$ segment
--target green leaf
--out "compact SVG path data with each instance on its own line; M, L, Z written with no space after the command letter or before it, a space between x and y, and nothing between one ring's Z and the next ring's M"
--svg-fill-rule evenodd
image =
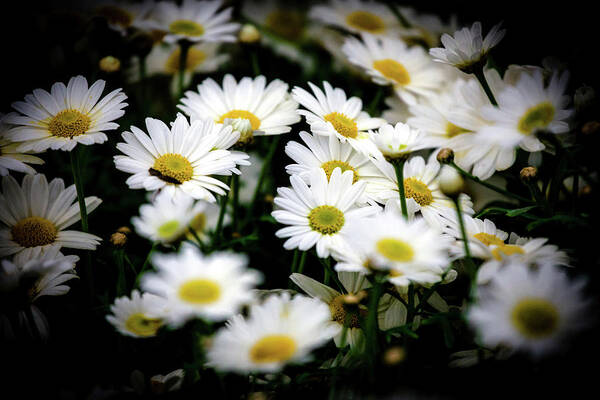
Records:
M528 211L533 209L537 207L537 205L532 205L534 206L530 206L517 209L509 210L511 211L506 212L506 215L510 217L514 217L525 213Z

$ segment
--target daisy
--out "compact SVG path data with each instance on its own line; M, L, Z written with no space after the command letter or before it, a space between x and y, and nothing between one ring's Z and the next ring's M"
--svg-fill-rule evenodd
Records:
M507 86L497 94L498 107L488 106L482 109L483 116L494 123L480 131L480 137L489 137L489 140L497 141L499 146L509 149L513 149L517 146L528 152L536 152L544 149L545 147L536 136L537 133L546 132L556 134L568 132L569 128L567 121L573 111L566 108L569 101L569 96L565 95L568 79L568 73L559 74L555 72L546 87L542 72L538 69L531 72L521 72L515 86Z
M156 23L150 18L155 2L151 0L147 0L140 3L120 2L109 0L104 0L98 1L94 0L94 14L105 18L111 28L117 31L123 35L127 33L128 28L150 29L157 27Z
M208 365L220 371L232 371L240 373L257 372L278 372L287 364L306 362L312 350L324 344L338 333L339 328L330 324L331 315L329 309L322 301L297 294L292 299L288 293L269 296L264 303L251 306L248 318L238 314L228 321L225 327L217 331L212 344L207 353Z
M183 325L187 320L198 317L211 321L221 321L237 313L243 305L252 301L254 297L252 290L261 280L260 273L246 268L248 261L246 256L227 252L215 252L208 255L202 255L196 246L184 242L178 254L160 254L153 257L152 262L158 269L158 273L147 273L142 278L141 285L142 289L160 296L166 299L166 306L169 311L165 316L166 321L174 328Z
M292 124L299 122L300 118L297 113L298 104L289 97L287 84L277 79L266 85L266 79L263 75L255 78L244 77L238 83L232 75L228 74L224 77L222 89L212 78L205 79L202 84L198 85L198 92L187 91L178 106L183 112L190 116L192 120L209 118L218 123L223 123L227 120L244 119L250 123L253 136L274 135L290 132Z
M434 152L427 163L421 156L416 156L406 161L403 168L404 190L408 208L419 211L430 226L440 230L451 221L456 221L457 215L453 201L441 192L439 185L438 177L440 170L440 164L435 158ZM399 202L398 187L398 182L394 168L391 164L385 161L374 160L375 164L388 179L388 186L378 194L384 200L392 199ZM468 195L462 193L459 198L462 214L473 215L472 203Z
M204 199L212 202L216 201L213 192L223 195L229 186L210 175L228 175L239 172L235 167L239 157L226 150L221 149L216 146L225 146L238 140L239 133L235 132L228 126L215 126L211 121L205 121L191 124L179 113L171 128L158 119L146 118L147 134L132 125L131 132L125 132L121 135L126 142L117 144L117 148L126 155L114 155L114 161L117 169L133 174L126 182L131 189L143 189L151 191L161 189L174 197L186 194L196 199Z
M232 7L220 10L223 4L223 0L206 0L202 1L190 0L184 0L180 5L169 2L159 2L155 7L152 16L162 30L167 32L163 39L166 43L173 43L183 40L194 42L236 42L236 33L240 25L231 21Z
M290 177L292 188L277 188L278 196L273 200L280 209L273 211L271 215L280 223L290 225L277 231L276 236L282 238L288 238L284 244L284 248L288 250L297 248L305 252L316 245L317 256L325 259L329 256L332 249L342 246L346 239L347 224L354 219L374 214L380 209L378 206L368 205L361 207L356 204L357 200L361 197L365 189L366 182L352 183L354 178L353 172L349 171L342 173L341 168L337 167L333 171L329 179L323 169L314 170L310 178L310 187L298 176L294 175Z
M313 6L309 12L309 16L313 19L319 22L337 27L353 33L367 33L380 36L388 36L397 37L402 30L402 28L397 19L386 5L373 1L351 0L330 0L328 4Z
M378 152L374 154L376 158L383 159L390 161L398 159L406 159L412 152L426 148L430 146L428 141L424 134L420 131L412 128L407 124L399 122L395 125L385 124L379 128L379 130L371 135L371 141L376 145Z
M111 323L121 334L137 338L144 338L156 336L157 332L164 324L164 316L166 312L165 299L149 293L140 294L139 290L132 290L131 297L123 296L115 299L114 304L110 306L111 314L106 316L107 321Z
M418 13L415 9L408 7L398 7L402 15L412 27L401 34L403 40L409 44L425 44L427 48L436 47L440 42L440 36L445 33L453 32L457 30L457 21L455 15L451 15L449 23L444 23L437 15L431 14L424 14Z
M444 48L433 48L429 51L434 61L446 64L452 65L464 71L468 71L477 65L483 65L490 50L498 44L504 36L505 30L500 28L500 24L495 25L486 36L482 39L482 27L480 22L476 22L469 28L465 27L455 32L453 37L446 33L442 35L441 40Z
M32 167L26 164L44 164L43 160L32 155L17 151L18 144L12 143L5 138L7 132L9 128L3 121L4 114L0 114L0 176L7 176L10 170L30 174L35 174L36 172Z
M434 63L426 52L420 46L408 47L404 41L390 37L378 38L372 35L364 34L361 40L351 37L347 38L342 49L351 62L364 69L371 76L373 81L380 85L392 85L398 96L404 101L410 104L414 104L422 97L428 98L435 94L438 89L447 78L443 69Z
M570 335L584 326L588 309L588 302L584 299L583 288L585 281L580 279L571 281L560 268L550 265L533 271L517 262L511 262L500 269L494 278L488 290L478 292L479 297L467 314L467 319L476 330L482 343L489 347L504 346L514 351L526 352L537 358L564 348L565 341Z
M194 220L198 218L204 208L204 203L200 201L196 201L191 197L186 195L173 198L168 192L161 192L156 197L152 203L142 205L139 210L140 216L132 218L131 222L137 233L141 236L153 241L159 241L164 244L172 242L182 238L188 233L188 229Z
M325 303L330 308L331 318L329 324L337 328L339 333L334 338L335 346L349 345L353 347L359 347L364 345L364 334L361 327L361 319L367 318L368 310L366 306L355 302L360 293L371 286L363 273L353 272L339 272L338 277L344 288L345 293L341 293L303 274L294 273L289 277L294 283L310 296L318 299ZM406 310L400 302L388 294L385 294L381 297L377 311L380 330L388 330L403 324L402 315L394 315L396 311L406 317Z
M378 128L386 122L380 118L371 118L366 112L362 111L362 100L357 97L347 98L345 92L339 88L334 88L327 82L323 82L325 92L310 82L307 82L315 96L300 87L295 87L292 91L292 97L308 110L298 110L298 113L305 116L306 120L314 134L326 136L334 135L343 142L347 141L358 151L366 154L370 154L375 151L369 139L368 130Z
M75 185L65 188L63 179L57 178L48 183L44 174L25 175L21 187L12 176L6 176L2 178L2 193L0 193L0 251L0 257L20 253L26 258L34 258L56 246L59 249L63 247L87 250L95 250L102 238L87 233L65 229L80 220L80 214ZM85 202L88 215L102 202L98 197L86 197Z
M360 181L366 182L365 191L361 202L365 202L372 198L371 193L376 192L378 185L385 183L386 179L374 165L369 158L353 149L347 142L341 142L334 136L326 136L312 135L306 132L300 132L300 137L306 146L294 141L288 142L285 148L285 153L297 163L286 166L286 172L291 175L296 175L303 179L306 183L310 183L310 176L316 169L323 169L329 179L334 169L338 166L344 172L349 170L353 172L353 183Z
M123 108L128 105L123 101L128 97L118 89L111 92L100 100L105 84L105 80L97 80L89 89L87 80L82 76L77 76L70 79L67 86L60 82L53 85L50 93L42 89L35 89L32 94L25 96L25 101L14 102L11 106L20 113L10 113L4 118L4 122L15 126L6 133L6 138L11 141L21 143L17 150L24 151L42 152L48 149L70 151L79 143L86 145L104 142L108 139L104 131L118 129L118 124L113 121L125 114Z

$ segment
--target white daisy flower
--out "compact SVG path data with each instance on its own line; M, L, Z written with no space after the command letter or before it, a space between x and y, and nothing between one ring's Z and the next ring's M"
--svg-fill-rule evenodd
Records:
M489 51L498 44L504 36L505 30L500 28L500 24L495 25L486 36L482 39L482 27L480 22L476 22L469 28L465 27L455 32L453 36L446 34L442 34L441 41L445 48L433 48L429 51L434 61L455 66L460 69L466 71L478 64L484 62Z
M569 128L567 121L574 110L566 108L569 102L569 96L565 95L568 79L568 73L559 74L554 72L547 87L545 84L543 74L539 69L532 72L521 72L517 83L513 86L507 86L499 92L496 98L499 107L489 105L482 109L482 116L494 124L484 128L479 132L482 138L488 137L490 141L497 142L499 146L509 149L514 149L517 145L525 151L534 152L542 150L546 148L535 135L543 131L556 134L568 132Z
M389 161L397 159L406 158L413 152L430 147L430 143L424 134L420 131L399 121L396 125L385 124L378 129L377 133L371 133L371 140L377 148L378 152L373 155L377 158L384 159Z
M349 170L353 172L353 183L360 181L366 182L364 196L360 201L365 202L373 198L370 192L377 192L378 184L385 184L386 179L369 158L353 149L347 142L341 142L334 136L326 136L312 135L306 132L300 132L300 136L306 146L294 141L288 142L285 148L285 153L297 163L286 166L286 172L291 175L297 175L308 184L312 173L318 169L323 169L329 179L334 169L338 166L344 172Z
M182 238L188 233L188 228L205 207L205 203L201 201L196 201L191 197L186 195L173 198L168 192L160 192L151 204L145 204L141 206L139 212L141 217L133 217L131 222L138 234L152 241L159 241L162 243L169 243Z
M353 33L367 33L375 35L397 37L403 29L396 17L387 6L381 3L373 1L351 0L330 0L327 4L317 5L312 7L309 12L309 16L313 19L319 22L337 27Z
M333 171L329 179L323 169L314 170L310 178L310 187L298 176L294 175L290 177L292 188L277 188L278 196L273 200L280 209L274 211L270 214L279 222L290 226L281 229L276 232L277 237L288 238L284 244L284 248L289 250L297 248L303 251L307 251L316 245L317 255L322 258L326 258L330 255L331 249L342 247L346 240L347 224L354 219L372 215L380 210L379 206L370 205L358 206L356 202L364 193L366 182L360 182L352 183L354 178L353 172L349 171L342 173L341 168L337 167Z
M183 114L179 114L170 128L160 120L150 118L146 119L147 134L132 125L131 132L125 132L121 135L126 142L117 144L117 148L125 154L113 157L117 169L133 174L126 182L131 189L161 190L170 193L173 197L186 194L196 199L204 199L212 202L216 201L212 192L223 195L229 186L210 175L229 175L240 172L234 167L241 157L239 153L235 154L221 148L236 142L239 136L239 132L234 132L230 126L216 126L210 121L195 121L190 125Z
M463 215L463 220L465 229L465 233L468 239L469 249L472 257L487 260L492 259L494 246L503 245L508 237L508 233L504 231L497 229L493 221L487 219L483 220L467 215ZM456 220L450 222L444 229L444 233L457 240L450 251L458 258L465 257L462 234L460 228L459 222Z
M290 298L290 294L284 293L280 295L270 295L264 303L251 306L248 318L238 314L228 321L225 327L217 331L212 344L207 353L208 365L220 371L232 371L240 373L257 372L278 372L288 363L301 363L307 361L312 350L324 344L338 333L339 327L330 324L331 315L329 309L322 301L299 295Z
M165 316L166 321L173 327L181 326L187 321L193 318L204 318L210 321L221 321L237 313L243 305L251 302L255 298L252 290L261 280L260 272L246 268L248 261L246 256L229 252L215 252L208 255L202 255L196 246L187 243L183 243L178 254L158 254L153 257L152 262L158 269L158 273L147 273L142 278L141 285L142 289L160 296L166 299L168 312Z
M163 39L166 43L174 43L184 39L192 42L236 42L236 33L240 26L238 23L230 22L232 11L231 7L220 10L223 4L223 0L206 0L202 1L192 0L183 0L181 5L169 2L163 2L157 3L152 14L153 19L157 21L162 30L167 32Z
M0 198L0 257L23 252L22 258L34 258L53 247L93 250L99 245L101 238L87 233L65 229L80 220L80 214L75 185L65 188L63 179L55 178L49 184L43 174L25 175L21 187L16 180L10 176L2 177L2 191ZM85 203L88 214L92 212L102 201L96 197L85 197Z
M403 169L404 189L408 209L419 211L430 226L441 231L447 224L457 219L456 209L452 200L442 193L439 187L438 177L440 170L440 164L435 158L435 152L426 163L422 157L416 156L405 162ZM382 199L387 200L399 201L397 177L393 166L385 161L374 160L375 165L381 170L388 179L388 187L383 187L379 195ZM472 203L468 195L463 193L459 197L462 214L473 215Z
M380 118L371 118L366 112L362 111L362 100L357 97L347 98L343 89L333 87L327 82L323 82L325 92L310 82L308 83L314 95L299 87L295 87L292 91L292 97L308 110L299 109L298 113L305 116L306 120L314 134L326 136L334 135L343 142L348 141L356 150L365 154L370 154L375 151L373 145L370 141L368 130L379 128L386 121Z
M521 264L511 262L500 269L487 290L478 292L479 297L467 314L468 321L477 331L482 344L489 347L504 346L515 351L526 352L537 358L564 348L565 341L570 335L584 326L589 305L583 294L584 279L570 281L565 272L557 267L550 265L534 271Z
M167 311L165 299L150 293L146 293L140 294L139 290L133 290L130 297L124 296L115 299L114 303L110 306L111 314L106 316L107 321L111 323L121 334L137 338L144 338L156 336L157 332L164 324L164 316Z
M292 125L300 121L297 111L298 104L290 98L287 84L277 78L266 86L266 79L263 75L255 78L244 77L238 83L232 75L228 74L224 77L222 89L212 78L205 79L202 84L198 85L198 92L187 91L178 106L183 112L190 116L192 120L209 118L218 123L223 123L227 120L244 119L250 123L253 136L274 135L290 132Z
M4 114L0 114L0 176L4 176L8 175L10 170L30 174L35 174L36 172L32 167L26 164L44 164L43 160L32 155L17 151L18 143L12 143L5 138L7 132L10 127L3 122Z
M50 93L42 89L35 89L32 94L25 96L25 101L14 102L11 106L20 113L10 113L4 118L4 122L15 126L6 133L6 138L11 141L21 143L17 150L26 151L41 152L48 149L70 151L79 143L86 145L104 142L108 139L104 131L117 129L119 125L113 121L125 114L123 108L128 105L123 101L128 97L118 89L111 92L100 100L105 84L105 80L97 80L89 89L87 80L82 76L77 76L70 79L67 86L60 82L53 84Z
M447 78L443 68L433 62L427 53L419 46L408 47L406 43L400 39L389 37L378 38L372 35L364 34L361 40L351 37L347 38L343 47L343 51L352 63L364 69L371 76L373 81L380 85L392 85L398 96L404 101L410 104L414 104L421 98L432 97Z
M152 0L147 0L137 3L109 0L93 0L93 10L94 14L105 18L109 26L124 36L129 28L147 29L158 28L156 22L151 19L151 14L156 3Z

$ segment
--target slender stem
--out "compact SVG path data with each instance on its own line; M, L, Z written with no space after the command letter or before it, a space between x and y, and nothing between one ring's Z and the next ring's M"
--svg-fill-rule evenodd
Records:
M258 57L255 49L252 49L251 52L251 60L253 73L255 76L259 76L260 74L260 69L258 61Z
M375 96L369 105L367 109L370 115L373 115L376 110L382 96L384 92L384 88L383 87L379 87L377 91Z
M454 197L453 199L455 206L463 243L467 268L467 272L469 276L470 282L470 299L474 299L474 292L476 284L476 268L475 264L472 259L465 227L461 208L460 203L458 197Z
M219 214L216 228L214 233L213 240L213 246L219 238L220 240L224 217L227 206L228 198L229 191L221 197L221 202ZM229 187L231 188L232 183L234 174L229 179Z
M141 277L148 267L150 263L151 257L158 245L158 242L154 242L146 257L145 261L136 278L135 285L138 286L140 281Z
M300 258L300 250L296 249L294 251L292 264L291 269L291 273L295 273L298 265L298 262Z
M183 95L184 89L184 83L185 69L187 62L187 58L189 50L191 46L191 42L185 39L180 41L179 40L180 50L179 70L178 91L180 99Z
M531 200L515 194L503 189L489 183L485 182L465 171L453 162L450 162L449 165L456 169L461 175L469 179L498 193L500 193L508 197L510 197L526 203L531 203Z
M258 198L260 194L263 184L268 171L269 171L271 162L276 149L278 144L280 140L280 136L278 135L274 137L266 157L264 160L260 173L258 181L253 195L249 216L252 214L257 204Z
M403 216L406 220L408 217L405 192L404 186L403 169L405 163L405 159L401 158L402 159L397 159L392 162L395 170L398 183L398 188L402 213Z
M88 233L88 223L87 212L84 195L83 188L83 184L82 180L79 160L80 158L80 150L78 145L73 151L69 152L72 171L78 199L80 211L82 231Z
M482 66L475 67L474 72L473 72L476 77L484 90L490 101L494 106L498 106L497 102L485 77L484 70L484 64L480 65Z
M392 12L403 26L405 28L412 28L412 24L407 20L395 4L391 3L387 3L388 6Z
M298 273L303 273L304 268L306 259L307 253L306 251L303 251L301 255L299 264L297 270Z
M232 184L233 196L232 200L233 206L233 232L238 232L239 228L239 191L240 179L239 175L235 174L232 177Z

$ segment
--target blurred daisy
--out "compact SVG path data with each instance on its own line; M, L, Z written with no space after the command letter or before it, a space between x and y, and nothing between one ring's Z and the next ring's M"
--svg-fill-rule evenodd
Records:
M397 19L387 6L381 3L373 1L351 0L330 0L327 4L314 6L310 9L309 16L313 19L319 22L337 27L353 33L367 33L375 35L397 37L402 29Z
M403 17L407 20L411 27L405 30L401 35L403 40L408 44L424 44L428 48L434 47L440 44L440 36L445 33L453 32L457 30L457 21L455 15L451 15L449 23L444 23L438 16L433 14L419 13L414 9L409 7L398 7Z
M434 61L451 65L470 73L470 69L478 65L482 67L490 50L498 44L504 36L505 30L500 28L500 24L495 25L486 36L482 39L482 27L480 22L476 22L469 28L465 27L455 32L453 36L446 34L442 34L441 41L445 48L433 48L429 51Z
M329 308L321 301L297 294L292 299L288 293L280 295L270 295L264 303L251 306L248 318L238 314L228 321L225 327L217 331L212 344L207 353L208 365L220 371L232 371L240 373L257 372L278 372L288 363L301 363L307 361L312 350L324 344L338 333L339 327L330 324L331 316Z
M260 273L246 268L248 261L246 256L229 252L214 252L209 255L203 255L196 246L187 243L183 243L178 254L158 254L153 257L152 262L158 269L158 273L147 273L142 278L141 285L142 289L160 296L166 299L166 306L169 311L165 316L165 320L173 327L181 326L188 320L195 318L203 318L209 321L221 321L238 312L242 306L252 301L254 297L252 290L261 280Z
M353 183L354 175L350 170L342 173L341 168L336 167L328 178L324 170L320 169L313 171L310 178L310 187L297 174L290 177L292 188L277 188L278 196L274 199L275 205L280 208L272 212L272 216L280 223L290 225L277 231L276 236L282 238L288 238L284 244L284 248L289 250L297 248L303 251L307 251L316 245L317 257L325 258L330 255L331 249L343 246L346 239L346 225L354 219L374 214L380 209L378 206L368 205L360 208L356 202L362 195L365 189L366 182L359 182Z
M361 40L351 37L347 38L343 47L343 51L352 63L366 70L374 82L380 85L392 85L398 96L407 103L414 104L422 97L428 98L434 95L447 77L439 66L432 62L430 56L419 46L409 47L402 40L389 37L378 38L372 35L364 34Z
M386 121L380 118L371 118L366 112L362 111L362 100L357 97L347 98L345 92L339 88L334 88L327 82L323 82L325 92L310 82L308 83L314 95L299 87L295 87L292 91L292 97L308 110L299 109L298 113L305 116L306 120L314 134L326 136L334 135L343 142L347 141L358 151L365 154L372 154L375 150L369 138L368 130L379 128Z
M55 178L49 184L43 174L25 175L21 187L12 176L6 176L2 178L2 191L0 198L0 257L20 253L25 258L35 258L52 247L63 248L61 247L89 250L94 250L102 238L87 233L65 229L80 220L80 214L75 185L65 188L63 179ZM85 202L88 214L92 212L102 201L96 197L86 197Z
M156 4L152 16L158 23L161 29L167 32L163 39L166 43L174 43L181 40L187 40L191 42L236 42L236 33L240 25L231 21L232 7L220 10L223 4L223 0L206 0L202 1L192 0L183 0L181 5L169 2L160 2Z
M104 131L117 129L119 125L113 121L125 114L123 108L128 105L123 101L128 97L118 89L111 92L100 100L105 84L105 80L97 80L89 89L87 80L82 76L77 76L70 79L67 86L60 82L53 85L50 93L42 89L35 89L32 94L25 96L25 101L13 102L12 107L20 113L9 113L4 119L5 123L15 125L5 134L8 140L21 143L18 148L19 151L41 152L48 149L70 151L79 143L87 145L104 142L108 139Z
M306 132L300 132L300 137L306 146L294 141L288 142L285 148L285 153L297 163L286 166L286 172L291 175L296 175L303 179L306 183L310 183L310 176L317 169L323 169L329 179L334 169L338 166L344 172L349 170L353 172L353 183L360 181L366 182L364 195L361 201L365 202L372 197L370 193L376 191L379 184L385 183L386 179L369 158L353 149L347 142L340 142L334 135L326 136L312 135Z
M162 243L169 243L184 238L188 232L188 228L205 207L202 201L196 201L191 197L186 195L173 198L168 192L160 192L151 204L145 204L141 206L139 212L141 217L133 217L131 222L138 234L152 241L159 241Z
M106 0L93 0L93 10L94 14L105 18L110 27L124 35L127 33L127 29L133 27L143 29L150 29L156 26L156 22L150 18L152 10L156 3L152 0L147 0L140 3L136 3L120 1Z
M584 279L570 281L565 272L557 267L549 265L534 272L522 264L510 262L499 270L488 289L484 291L478 291L479 298L467 313L467 319L476 330L483 345L489 347L504 346L515 351L521 351L529 353L536 358L565 348L565 340L570 335L584 326L589 305L583 294Z
M8 175L10 170L30 174L35 174L36 172L32 167L26 164L44 164L43 160L37 157L17 151L18 144L12 143L4 137L9 128L3 121L4 114L0 114L0 176L4 176Z
M399 122L407 123L409 117L412 115L407 104L398 97L394 95L395 96L385 97L384 102L389 108L383 111L382 116L387 122L394 125ZM412 124L409 125L413 126Z
M121 334L137 338L144 338L156 336L157 331L164 325L163 317L166 311L165 304L165 299L149 293L140 294L139 290L133 290L130 297L124 296L115 299L114 304L110 306L111 314L106 316L107 321L111 323Z
M404 123L399 122L394 125L386 124L382 125L376 133L371 134L371 140L377 148L378 152L374 154L377 158L382 159L384 158L389 161L398 159L407 158L413 152L424 149L430 146L426 137L422 132Z
M186 233L186 239L193 241L197 241L197 239L204 240L208 238L210 232L214 230L218 222L218 216L220 208L217 204L201 200L197 200L194 209L195 214L194 214L192 219L189 223L187 232ZM230 218L228 214L225 214L223 221L223 226L227 226L230 222Z
M198 85L198 92L187 91L178 106L183 112L190 116L192 120L209 118L221 124L230 120L241 119L246 120L250 123L253 136L282 134L290 131L293 124L299 122L300 118L297 113L298 104L289 97L287 84L277 78L266 86L266 79L263 75L255 78L243 77L238 84L232 75L228 74L224 77L222 89L212 78L205 79L202 84Z
M117 144L117 148L125 154L114 156L114 161L117 169L133 174L126 182L131 189L143 188L150 191L161 189L174 197L185 194L197 199L204 199L212 202L216 200L212 192L223 195L229 186L210 175L228 175L239 172L235 167L240 157L218 147L236 142L239 133L233 132L230 126L216 126L208 120L190 124L182 114L178 114L177 118L170 128L160 120L150 118L146 119L147 134L132 125L131 132L125 132L121 135L126 142Z

